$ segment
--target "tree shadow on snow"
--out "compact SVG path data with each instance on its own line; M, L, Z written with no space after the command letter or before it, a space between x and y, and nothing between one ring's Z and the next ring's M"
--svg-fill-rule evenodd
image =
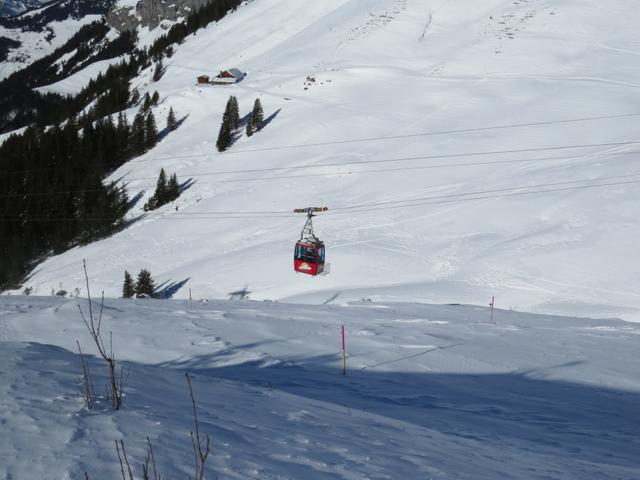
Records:
M189 116L189 114L188 114L176 121L176 125L174 129L170 129L169 127L166 127L158 133L158 142L162 141L162 140L172 132L177 130L186 120Z
M130 199L129 200L127 204L127 209L130 210L135 207L135 206L143 197L145 193L145 190L142 190L135 195L135 196Z
M263 129L267 126L278 116L281 111L281 109L278 109L268 117L264 119L261 129Z
M187 180L183 182L179 185L179 193L181 194L193 186L197 181L192 177Z
M153 297L159 299L170 299L190 280L190 276L184 280L177 282L173 282L167 281L158 286L154 292Z

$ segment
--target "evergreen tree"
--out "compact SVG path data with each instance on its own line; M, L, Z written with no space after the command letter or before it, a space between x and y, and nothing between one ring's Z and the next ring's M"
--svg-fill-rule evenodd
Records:
M216 145L219 152L227 150L231 145L233 141L233 131L238 127L240 122L239 115L239 109L237 100L235 96L231 96L227 102L221 126L220 128Z
M153 296L156 287L151 275L149 271L145 269L142 269L137 276L137 280L135 286L135 291L136 295L142 295Z
M231 146L232 140L232 133L229 120L225 117L222 122L219 132L216 144L218 151L222 152L226 150Z
M145 122L145 145L146 149L150 149L154 147L157 143L158 139L158 132L157 128L154 114L150 111L146 117Z
M259 98L257 98L254 103L254 107L250 116L251 123L253 124L254 131L258 131L263 128L264 118L264 114L262 106Z
M157 90L155 90L151 98L151 105L157 105L159 101L159 94Z
M118 163L126 158L129 145L129 139L131 133L127 118L125 113L120 112L118 116L117 124L116 129L116 144L118 151L117 159Z
M224 115L229 122L230 128L232 131L238 128L240 124L239 107L237 99L235 96L231 96L228 101L226 106Z
M137 105L140 100L140 95L138 90L136 87L131 94L131 105Z
M255 131L255 128L253 122L253 113L251 112L248 119L246 126L246 136L251 137Z
M134 155L139 155L143 153L146 147L146 131L145 118L141 111L136 114L131 130L131 140L130 144Z
M167 203L172 201L178 198L180 194L180 188L178 183L176 174L174 172L170 178L167 187Z
M165 170L161 169L156 185L156 188L154 193L145 204L143 208L145 212L146 211L153 210L167 203L167 199L168 185Z
M151 97L148 92L146 92L144 97L142 109L143 111L147 111L151 107L152 101L151 102Z
M171 106L167 119L167 127L169 131L174 131L177 127L177 121L172 107Z
M160 58L156 64L155 69L153 75L153 81L156 82L161 78L164 72L163 71L163 67L162 58Z
M168 185L167 181L166 174L163 168L161 168L157 182L156 189L154 194L159 204L164 204L167 197Z
M129 272L125 270L124 277L123 292L122 296L124 297L122 298L132 298L135 294L135 289L133 281L131 276Z

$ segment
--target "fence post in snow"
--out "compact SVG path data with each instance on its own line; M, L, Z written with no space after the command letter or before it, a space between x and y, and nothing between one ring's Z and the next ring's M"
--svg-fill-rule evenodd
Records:
M345 330L344 325L341 325L342 345L342 355L343 365L342 374L346 376L346 355L345 334Z

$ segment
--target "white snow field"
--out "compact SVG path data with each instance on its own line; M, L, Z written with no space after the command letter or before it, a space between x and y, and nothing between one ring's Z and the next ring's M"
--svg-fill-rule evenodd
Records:
M487 305L494 294L499 307L545 313L640 320L639 224L640 71L639 10L634 0L591 1L587 0L485 0L481 2L431 0L255 0L187 39L165 63L166 73L158 83L151 83L152 66L132 83L142 92L158 90L162 103L154 110L161 127L171 106L183 122L150 152L118 169L109 179L123 182L136 202L130 211L131 225L115 236L49 259L37 266L25 285L46 296L53 288L82 289L81 259L86 258L98 287L111 297L120 296L124 270L149 269L157 281L183 285L173 298L187 298L189 287L196 297L224 298L228 292L247 286L252 298L316 303L338 293L343 301L365 297L383 300ZM331 274L311 279L292 271L292 250L304 221L292 208L325 205L330 210L316 219L317 233L326 242ZM237 95L243 116L260 97L270 123L250 139L240 132L238 141L226 153L218 154L214 145L228 96ZM141 207L152 193L161 166L190 185L176 202L145 215ZM249 75L234 86L196 86L196 77L236 66Z
M276 480L355 479L640 479L640 429L639 329L637 323L544 316L497 310L492 325L486 307L363 302L322 306L227 300L190 304L183 300L106 300L102 330L113 334L114 355L129 373L123 408L115 413L104 398L105 373L72 299L3 296L0 303L0 478L78 479L87 471L92 479L121 478L114 442L122 438L136 478L140 478L148 435L162 478L193 478L193 455L189 434L193 427L184 372L192 374L201 432L209 434L213 447L204 478ZM79 392L80 362L75 339L91 357L89 362L99 400L92 410L85 410ZM340 325L346 326L347 376L342 375ZM87 300L79 301L86 313Z

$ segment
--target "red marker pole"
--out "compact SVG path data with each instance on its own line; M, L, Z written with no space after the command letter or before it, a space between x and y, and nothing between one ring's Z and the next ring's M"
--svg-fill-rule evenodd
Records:
M342 343L342 347L343 367L342 374L346 376L346 354L345 333L345 329L343 324L341 327Z
M192 292L190 287L189 289L189 294L190 308L192 308Z

